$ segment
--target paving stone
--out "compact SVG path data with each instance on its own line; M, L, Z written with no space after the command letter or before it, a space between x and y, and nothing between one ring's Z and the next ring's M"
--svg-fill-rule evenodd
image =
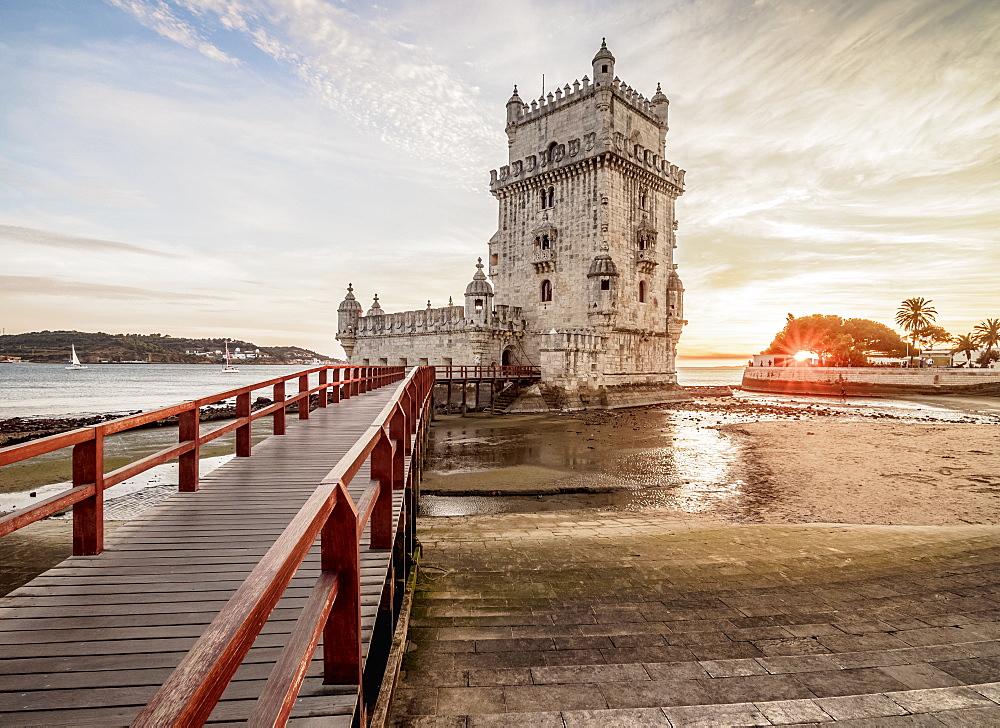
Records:
M814 697L814 693L795 678L791 676L781 675L755 675L749 676L722 678L714 678L698 681L707 689L713 703L729 703L749 701L758 701L783 700Z
M994 702L1000 703L1000 682L992 682L969 686L972 688L972 689L988 698Z
M617 684L603 687L609 708L653 707L710 704L712 700L702 681L692 680L657 680L649 682Z
M841 635L845 632L832 624L790 624L782 626L784 630L794 637L813 637L827 635Z
M822 710L813 700L806 699L775 701L755 702L756 706L772 724L777 725L816 723L831 721L831 716Z
M752 643L766 656L790 656L826 654L832 651L814 638L789 638L774 640L757 640Z
M410 716L433 715L437 713L438 691L432 688L420 688L398 687L393 697L393 713L402 716Z
M475 651L483 653L490 652L514 652L547 650L556 649L552 638L513 638L509 639L483 640L475 640Z
M882 633L873 633L860 636L845 635L841 636L822 636L816 639L830 651L835 653L869 651L874 650L887 650L907 648L912 645L891 635Z
M645 681L651 679L641 665L629 664L609 664L607 665L588 665L553 667L536 667L531 669L531 676L534 684L602 683L609 682Z
M940 712L933 714L935 718L945 725L957 728L994 728L1000 724L1000 706L976 708Z
M468 671L445 670L428 668L401 673L402 680L408 685L414 686L418 685L440 687L460 687L469 685L469 676Z
M393 725L399 728L466 728L467 724L467 720L466 716L407 716L393 721ZM329 722L329 718L322 718L317 725L321 725ZM292 721L297 724L299 721Z
M824 671L840 668L832 655L803 655L801 656L771 657L758 658L757 661L768 673L777 674Z
M473 715L468 715L468 728L563 728L564 723L560 712L547 711L549 712L516 713Z
M730 677L756 675L767 674L768 672L758 660L750 659L736 659L732 660L704 661L698 664L712 677Z
M611 726L618 728L655 728L671 725L661 710L654 708L639 708L637 709L613 709L593 711L565 711L561 714L567 728L604 728Z
M556 650L565 650L582 649L595 650L605 648L611 648L615 646L610 637L606 636L557 636L553 637Z
M931 628L905 630L896 633L896 638L912 646L921 646L958 643L978 640L983 638L970 630L973 628L947 627L935 627Z
M995 703L982 695L967 687L952 687L935 689L913 690L894 693L889 697L910 712L915 713L928 712L966 708L995 706Z
M530 668L508 668L506 669L496 669L474 670L468 672L468 686L477 687L532 684Z
M568 665L582 665L605 664L607 662L604 656L606 650L556 650L542 653L542 658L534 664L555 666Z
M938 662L933 664L937 668L967 684L987 682L1000 676L1000 657L987 657L983 658Z
M693 661L695 653L687 647L662 645L656 646L600 650L601 655L606 663L629 663Z
M763 653L751 643L733 643L725 644L698 645L691 646L690 651L697 660L714 660L764 657Z
M902 690L907 686L876 668L859 668L830 671L796 673L796 679L813 691L817 696L824 697L848 695L857 695Z
M868 652L833 654L828 657L838 666L845 668L878 667L878 666L911 664L914 660L908 651L904 651Z
M914 689L947 687L961 685L962 681L947 673L931 665L924 663L895 666L885 666L877 668L902 683L908 688Z
M854 695L816 699L815 703L836 720L861 719L867 719L908 714L907 710L883 694L872 694L870 695Z
M466 715L476 713L495 713L504 712L504 700L503 687L467 687L465 688L442 688L438 689L437 713L444 715Z
M699 662L690 661L688 662L660 663L643 663L643 667L652 680L684 680L711 677Z
M542 712L557 706L563 710L588 710L609 708L605 695L597 684L583 685L575 685L550 685L508 686L503 688L507 710L511 712ZM620 685L616 683L613 689L618 689Z
M765 716L753 703L739 703L728 705L706 705L694 707L672 707L662 709L674 727L679 728L684 727L697 728L716 728L720 726L764 726L772 724Z

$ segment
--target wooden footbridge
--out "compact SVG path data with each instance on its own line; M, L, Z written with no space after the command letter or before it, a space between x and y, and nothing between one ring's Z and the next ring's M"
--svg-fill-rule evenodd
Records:
M71 506L73 515L73 556L0 600L0 725L121 725L150 726L249 723L256 725L365 725L366 711L384 719L391 684L380 692L415 543L414 528L422 452L435 377L432 368L366 367L324 367L0 450L0 466L73 447L73 485L68 491L0 519L0 537ZM104 538L104 489L173 459L179 460L179 492ZM168 418L178 418L179 444L111 472L103 472L104 442L116 434ZM200 480L197 469L200 447L235 430L237 457ZM236 398L237 419L208 429L198 421L202 407ZM262 417L271 417L273 436L251 448L251 425ZM251 410L252 393L270 387L274 404ZM289 406L297 404L299 423L285 423ZM285 396L288 381L297 382L297 393Z
M541 377L540 367L511 365L497 366L484 366L448 365L435 368L436 383L444 387L443 398L446 413L451 414L454 405L464 417L470 407L476 410L481 409L481 397L483 386L488 388L488 406L491 412L503 411L520 392L522 387L540 381ZM470 403L469 390L472 386L472 402ZM455 396L456 389L459 395Z

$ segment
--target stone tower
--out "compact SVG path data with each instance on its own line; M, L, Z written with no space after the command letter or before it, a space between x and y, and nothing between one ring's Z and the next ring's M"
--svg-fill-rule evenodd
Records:
M347 293L344 300L340 304L338 308L338 325L337 338L341 343L345 351L346 357L350 360L356 344L358 323L363 311L361 304L357 301L353 293L353 285L349 283Z
M673 261L676 238L675 200L684 192L684 171L666 161L665 152L669 101L659 88L649 100L625 84L615 74L615 58L604 42L592 61L593 83L587 76L525 104L516 89L506 105L509 163L491 174L491 190L499 203L498 231L490 241L489 271L498 304L521 307L526 329L521 363L541 364L544 384L559 394L565 406L611 406L668 400L676 393L675 350L683 327L683 289Z

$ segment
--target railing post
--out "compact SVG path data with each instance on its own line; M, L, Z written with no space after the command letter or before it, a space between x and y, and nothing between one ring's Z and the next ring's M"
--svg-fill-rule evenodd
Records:
M379 490L370 521L370 549L391 549L393 537L392 508L392 497L394 474L394 461L390 436L383 426L377 443L372 451L370 465L372 480L379 481Z
M273 418L272 422L274 435L284 435L286 432L286 410L284 405L273 413ZM273 393L272 397L275 403L284 402L286 397L285 390L285 382L283 381L273 385Z
M236 428L236 457L250 457L251 453L251 422L241 425ZM251 411L251 396L250 392L245 392L238 395L236 399L236 415L238 419L249 418Z
M356 395L360 393L360 383L357 381L353 381L350 386L350 391L352 396ZM351 367L350 370L351 374L350 378L353 380L359 379L360 375L361 367Z
M404 421L405 425L404 430L405 435L404 440L404 454L409 456L412 452L412 434L414 430L415 421L413 415L413 407L414 395L410 388L404 391L400 399L400 408L404 415Z
M328 383L328 369L323 369L319 371L318 379L318 383L321 388L319 395L319 399L318 406L321 408L327 408L329 401L329 389L322 387Z
M332 377L331 377L333 385L331 390L333 403L339 403L341 400L341 385L339 384L341 377L341 368L334 368L332 371Z
M178 470L179 481L179 492L196 492L199 488L199 462L200 408L196 406L190 410L180 413L178 420L179 442L193 442L193 449L179 456Z
M308 395L298 401L298 420L304 420L309 419L310 405L310 396ZM298 377L298 387L299 395L309 391L309 377L308 374Z
M409 439L406 434L406 418L405 413L401 406L397 406L390 417L389 426L389 436L396 444L395 452L393 456L392 485L392 490L400 490L404 489L405 442Z
M94 495L73 505L73 555L94 555L102 553L104 545L103 431L98 428L92 428L93 439L74 445L72 459L73 487L93 483L95 488Z
M361 686L361 619L360 596L360 558L357 534L357 510L342 483L338 488L336 506L321 532L321 562L322 570L336 572L338 581L338 592L325 625L323 641L324 683L355 685Z

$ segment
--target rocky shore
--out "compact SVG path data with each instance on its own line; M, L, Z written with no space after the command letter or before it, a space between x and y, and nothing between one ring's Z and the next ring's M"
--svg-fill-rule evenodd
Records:
M72 417L18 417L0 420L0 447L13 445L86 427L90 427L119 418L140 414L142 410L135 411L87 415ZM234 403L203 407L200 416L201 423L236 418L236 407ZM144 425L134 429L144 429L177 426L177 417L173 416ZM273 401L266 397L259 397L251 404L251 409L255 411L271 405ZM318 395L313 395L310 404L310 410L318 408ZM290 412L298 412L298 403L293 403L286 408Z

